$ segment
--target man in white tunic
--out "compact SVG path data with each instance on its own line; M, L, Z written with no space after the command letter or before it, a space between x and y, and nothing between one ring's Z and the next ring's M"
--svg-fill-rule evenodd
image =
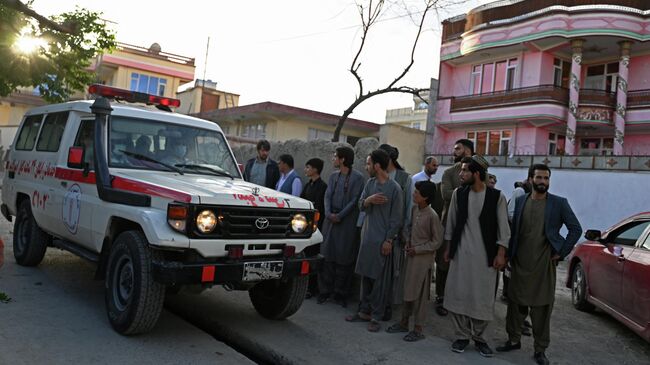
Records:
M456 329L457 340L452 344L452 351L462 353L471 340L474 340L476 348L482 356L491 357L493 353L483 336L486 327L493 318L497 272L505 266L507 249L510 236L507 212L507 202L503 193L485 185L488 163L480 156L462 158L460 175L461 186L453 192L446 223L445 240L449 242L445 255L445 260L450 262L444 298L444 306L452 315L451 317Z

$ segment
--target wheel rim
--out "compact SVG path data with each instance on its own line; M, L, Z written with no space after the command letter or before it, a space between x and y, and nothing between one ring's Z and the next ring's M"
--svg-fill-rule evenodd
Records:
M573 277L572 294L573 303L575 304L579 302L583 296L583 291L584 275L581 269L577 268L575 272Z
M132 260L126 255L122 255L117 262L113 272L112 283L113 301L116 308L121 311L125 310L133 292L134 284L134 274Z
M20 257L25 252L27 243L30 238L30 231L29 220L26 216L25 218L24 213L20 220L18 227L18 232L16 233L18 238L16 246L14 247L15 255Z

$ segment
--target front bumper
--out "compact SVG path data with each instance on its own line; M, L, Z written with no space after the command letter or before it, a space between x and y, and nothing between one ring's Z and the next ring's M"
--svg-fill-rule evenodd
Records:
M284 263L281 279L286 279L294 277L309 275L317 272L322 265L323 257L319 255L314 257L302 258L298 257L286 258L247 258L235 261L212 261L197 263L184 263L176 261L161 261L152 263L152 269L155 281L167 285L177 284L181 285L190 284L218 284L239 283L243 282L244 264L248 262L252 262L283 261Z

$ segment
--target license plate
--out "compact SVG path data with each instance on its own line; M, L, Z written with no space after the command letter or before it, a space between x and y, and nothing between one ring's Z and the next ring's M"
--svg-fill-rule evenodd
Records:
M263 262L250 262L244 263L243 277L243 281L257 281L281 278L283 270L284 262L282 261L267 261Z

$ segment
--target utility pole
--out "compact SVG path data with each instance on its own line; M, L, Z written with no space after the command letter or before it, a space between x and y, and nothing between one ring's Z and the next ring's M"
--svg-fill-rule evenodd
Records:
M208 58L209 52L210 41L210 37L208 35L207 41L205 58L203 74L201 85L201 98L199 108L199 113L203 112L202 107L202 103L205 91L205 83L207 71Z

